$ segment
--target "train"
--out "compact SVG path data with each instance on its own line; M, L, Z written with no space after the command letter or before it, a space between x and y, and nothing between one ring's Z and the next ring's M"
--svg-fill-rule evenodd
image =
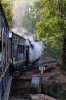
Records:
M13 76L15 72L19 71L17 72L19 72L24 69L28 68L30 64L31 66L31 64L34 65L38 63L36 62L40 59L38 58L36 59L31 62L30 63L29 56L29 50L30 46L31 46L32 49L34 48L30 41L28 40L30 44L31 45L29 46L30 45L26 45L26 39L24 37L17 34L13 32L9 29L9 26L5 15L4 12L1 2L0 3L0 100L2 100L3 95L5 91L6 86L8 81L9 76L11 75Z
M10 50L10 46L9 33L9 27L4 13L3 8L0 2L0 100L1 100L5 90L6 85L8 80L9 74L9 62L11 51ZM8 59L6 56L6 50L8 53Z
M28 68L28 67L37 65L40 58L39 57L35 58L36 57L31 57L32 55L31 53L34 52L34 46L30 40L25 38L24 36L21 36L11 31L9 31L9 35L10 45L10 52L11 50L10 55L10 60L9 58L10 66L10 71L11 75L16 76L22 71ZM34 53L33 53L33 56L35 56ZM26 43L27 42L29 43Z

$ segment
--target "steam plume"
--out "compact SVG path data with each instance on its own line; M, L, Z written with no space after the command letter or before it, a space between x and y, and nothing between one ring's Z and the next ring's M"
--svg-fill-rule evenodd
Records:
M40 58L41 54L42 55L44 47L42 42L41 41L37 41L37 43L32 37L28 37L24 35L24 33L29 33L27 30L22 27L23 25L22 24L22 20L25 14L25 10L27 9L28 4L33 2L35 0L13 0L13 19L14 23L12 31L17 34L21 35L22 36L23 36L23 34L26 39L26 45L29 45L29 56L30 62L34 61L39 58Z
M30 62L32 62L38 59L38 57L39 59L42 54L44 49L44 47L43 42L39 41L35 41L32 37L28 37L26 40L26 45L29 45L29 56Z
M28 33L28 31L27 30L23 28L22 22L22 18L23 19L25 15L25 11L27 10L27 6L30 5L28 4L34 0L30 1L32 0L13 0L13 22L14 22L13 26L12 31L18 34L23 35L23 33Z

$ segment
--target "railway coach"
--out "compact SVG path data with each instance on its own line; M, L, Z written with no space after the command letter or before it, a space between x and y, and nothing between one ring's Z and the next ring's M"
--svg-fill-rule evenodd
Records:
M11 71L12 74L16 72L17 71L19 71L23 69L26 64L26 48L25 41L26 41L23 37L19 35L14 33L15 32L10 31L9 33L9 37L11 44L11 58L12 64L11 65L11 69L12 73Z
M9 76L13 73L16 71L14 70L19 70L23 69L23 68L26 64L26 54L25 39L21 36L20 36L9 30L9 27L4 13L3 8L0 2L0 100L1 100L3 95L4 95L5 90L8 80Z
M6 87L9 75L10 71L9 73L9 61L11 58L11 53L10 49L11 45L10 47L11 44L9 38L9 27L4 13L3 8L0 2L0 100L1 100L5 90L5 86Z

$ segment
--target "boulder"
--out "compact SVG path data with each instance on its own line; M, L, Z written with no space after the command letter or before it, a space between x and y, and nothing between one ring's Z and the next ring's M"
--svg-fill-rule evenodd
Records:
M64 85L60 82L58 82L54 81L54 83L53 81L49 87L49 94L54 97L57 98L61 96L66 90Z

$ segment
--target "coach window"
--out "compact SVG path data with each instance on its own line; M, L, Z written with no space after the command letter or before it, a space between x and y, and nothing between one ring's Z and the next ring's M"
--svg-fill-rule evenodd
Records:
M7 46L6 55L7 63L9 63L10 53L10 41L8 37L7 38Z
M8 42L7 53L6 52L7 56L6 54L7 58L8 62L9 62L10 56L10 41L8 37Z
M5 34L5 22L3 18L3 28Z
M17 36L15 35L14 39L15 51L15 56L14 54L15 61L16 63L17 57L17 39L16 41L17 37L16 39Z
M1 13L0 15L0 30L1 28Z
M3 31L3 64L5 68L6 62L5 58L6 60L6 52L5 54L6 50L6 35L4 31L4 28Z
M6 53L7 41L6 31L6 27L4 23L4 31L3 40L5 44L4 51L4 65L5 67L7 63L6 60Z
M6 46L5 47L5 48L7 52L7 41L8 43L7 39L7 35L5 38L6 43L5 41ZM6 66L7 64L7 58L5 56L6 62ZM6 54L6 52L4 53Z
M0 76L2 72L2 30L0 28Z
M7 37L9 37L9 32L7 27L6 25L6 29Z
M1 20L2 19L1 21L2 29L4 28L4 20L2 16Z
M8 64L8 46L9 40L8 42L8 37L6 38L7 40L6 51L6 61Z
M4 28L2 31L2 71L4 71L5 67L4 69L5 65L5 40L4 42L5 38L4 33Z
M2 28L2 15L0 13L0 28Z
M17 37L17 51L16 49L17 53L17 57L16 57L18 61L18 35Z
M9 38L8 40L9 36L8 33L9 35L8 28L6 28L6 64L7 64L9 60L8 61L9 57L8 59L9 53L8 54L9 47Z

